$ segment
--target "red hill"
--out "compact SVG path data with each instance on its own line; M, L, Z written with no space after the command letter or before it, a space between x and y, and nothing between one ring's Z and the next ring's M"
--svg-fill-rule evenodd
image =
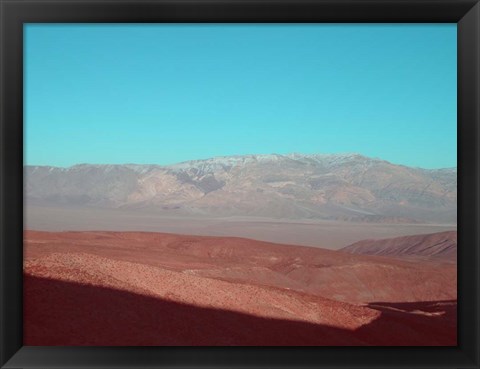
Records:
M457 258L457 231L444 232L422 235L408 236L376 240L365 240L357 242L342 249L342 250L350 253L366 255L376 255L400 258L417 258L456 262Z
M154 233L116 232L74 232L54 233L26 231L25 236L25 296L25 345L456 345L456 266L452 264L422 263L359 255L313 248L283 245L238 238L201 237Z

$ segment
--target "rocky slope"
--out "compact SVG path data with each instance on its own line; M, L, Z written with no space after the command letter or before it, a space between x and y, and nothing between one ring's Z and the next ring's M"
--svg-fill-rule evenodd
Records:
M131 262L158 267L202 277L215 278L234 282L251 283L291 289L347 302L360 302L385 301L389 302L449 299L456 299L456 265L429 264L352 254L330 250L292 245L284 245L242 238L228 237L188 236L160 233L134 232L47 232L27 231L25 235L25 256L28 261L53 254L86 253L105 258Z
M399 258L417 258L440 260L456 262L457 258L457 231L450 231L431 234L408 236L376 240L362 240L346 247L341 250L349 253L367 255L376 255Z
M281 245L238 238L184 236L158 233L112 232L25 232L24 293L24 336L26 345L456 345L456 266L427 262L422 264L373 256L365 256L305 247Z

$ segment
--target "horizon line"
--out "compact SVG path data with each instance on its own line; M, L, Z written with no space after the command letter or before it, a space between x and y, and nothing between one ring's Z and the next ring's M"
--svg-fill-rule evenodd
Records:
M151 166L168 167L191 162L198 162L212 160L216 159L231 158L260 157L272 156L291 157L296 155L305 157L322 156L358 156L372 160L386 162L393 165L402 166L410 168L428 170L457 169L458 165L454 166L444 167L427 168L418 166L412 166L404 164L396 163L377 157L372 157L356 152L325 153L313 153L309 154L297 152L290 152L285 154L272 153L266 154L245 154L223 155L213 156L205 158L185 160L166 164L150 163L136 163L132 162L114 163L95 163L81 162L65 166L44 164L32 164L24 163L22 167L45 167L69 169L76 166L87 165L110 166L108 165L117 166L133 165L144 166Z

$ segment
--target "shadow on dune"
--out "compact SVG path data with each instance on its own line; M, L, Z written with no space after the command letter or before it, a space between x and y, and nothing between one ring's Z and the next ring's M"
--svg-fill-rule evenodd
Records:
M179 346L200 345L226 346L230 345L251 346L299 346L318 345L322 346L393 345L456 345L456 323L451 314L455 315L456 301L445 302L448 312L436 315L422 315L392 309L392 305L402 304L375 303L370 306L382 312L378 319L356 330L350 330L304 322L264 318L236 312L194 306L113 289L24 275L24 345L93 346ZM414 310L423 304L433 305L442 303L414 303L410 308Z

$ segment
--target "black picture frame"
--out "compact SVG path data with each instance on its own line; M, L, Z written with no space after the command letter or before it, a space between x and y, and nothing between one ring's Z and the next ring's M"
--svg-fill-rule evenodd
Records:
M477 0L199 0L1 0L1 36L0 215L0 294L1 331L0 342L0 368L264 368L479 368L479 236L478 232L479 198L480 48L480 6ZM88 23L219 22L249 22L281 23L312 22L399 23L422 22L428 23L445 22L457 23L458 27L458 294L458 347L452 347L220 347L29 347L22 344L23 177L23 24L30 22Z

